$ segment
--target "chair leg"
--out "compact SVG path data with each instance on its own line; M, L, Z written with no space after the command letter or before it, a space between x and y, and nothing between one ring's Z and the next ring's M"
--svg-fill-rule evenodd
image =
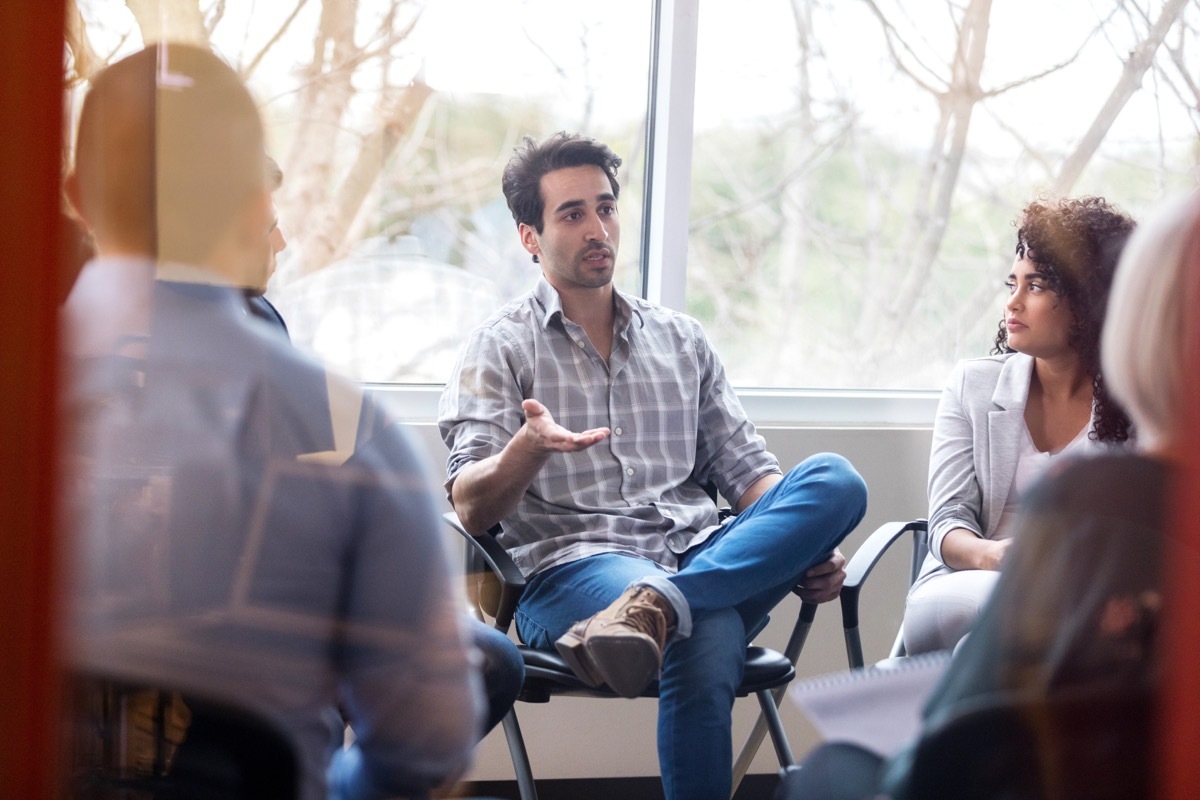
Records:
M760 692L757 695L762 711L762 716L765 720L781 768L786 768L795 764L793 754L778 710L778 706L782 699L785 690L784 686L772 690Z
M765 690L755 694L761 707L761 712L734 765L731 797L735 794L742 780L747 773L765 735L769 732L781 769L795 764L794 757L777 708L786 692L786 685L770 690Z
M510 709L502 721L504 731L515 773L521 800L537 800L537 795L535 783L520 727L517 719L515 709Z
M756 754L766 733L770 730L781 766L785 767L794 763L793 756L782 727L777 709L786 690L786 685L767 692L759 692L760 705L764 707L744 744L735 762L732 780L732 793L736 793ZM783 653L793 665L797 663L815 618L816 604L804 602ZM771 695L770 712L766 710L764 695ZM781 741L784 749L782 755L780 748Z

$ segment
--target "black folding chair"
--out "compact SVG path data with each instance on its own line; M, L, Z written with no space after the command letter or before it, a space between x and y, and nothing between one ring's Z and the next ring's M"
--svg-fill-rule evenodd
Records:
M795 666L816 613L816 605L804 602L801 608L784 653L752 645L747 648L745 672L736 696L756 695L760 706L760 716L735 762L733 784L735 792L766 734L770 735L781 768L795 763L778 711L786 684L795 677ZM468 594L479 619L491 618L496 628L507 633L525 586L525 577L495 537L501 531L498 525L482 537L468 534L453 512L447 512L444 519L466 540L466 571L471 581ZM593 688L583 683L557 653L519 645L526 668L526 675L519 701L544 704L557 695L611 698L619 696L605 687ZM522 800L536 800L537 794L531 766L514 708L502 721ZM658 686L656 681L646 689L642 697L658 697Z

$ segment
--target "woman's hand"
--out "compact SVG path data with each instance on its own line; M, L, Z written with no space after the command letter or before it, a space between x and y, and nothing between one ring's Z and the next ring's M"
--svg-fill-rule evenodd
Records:
M978 539L979 545L978 562L977 569L999 571L1008 548L1011 543L1012 539L993 540L987 539Z
M949 531L943 540L941 552L944 564L956 570L971 569L997 571L1001 569L1003 560L1012 539L991 540L981 537L971 530L963 528L956 528Z

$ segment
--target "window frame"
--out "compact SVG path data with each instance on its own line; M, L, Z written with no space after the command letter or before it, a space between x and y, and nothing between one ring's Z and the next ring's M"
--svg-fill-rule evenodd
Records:
M654 0L646 132L645 193L643 205L642 296L647 300L678 311L686 311L687 260L691 183L694 109L700 4L692 0ZM760 427L872 428L931 428L940 394L937 390L778 388L735 387L749 417ZM365 383L367 390L376 394L405 423L436 421L438 400L444 387L437 384L393 384Z

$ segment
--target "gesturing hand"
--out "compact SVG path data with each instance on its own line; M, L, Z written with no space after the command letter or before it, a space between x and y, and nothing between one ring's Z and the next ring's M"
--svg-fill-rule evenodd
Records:
M527 399L522 402L522 407L526 420L522 432L534 450L542 452L573 452L586 449L605 439L610 434L610 429L606 427L592 429L578 433L572 432L555 421L547 408L535 399Z

